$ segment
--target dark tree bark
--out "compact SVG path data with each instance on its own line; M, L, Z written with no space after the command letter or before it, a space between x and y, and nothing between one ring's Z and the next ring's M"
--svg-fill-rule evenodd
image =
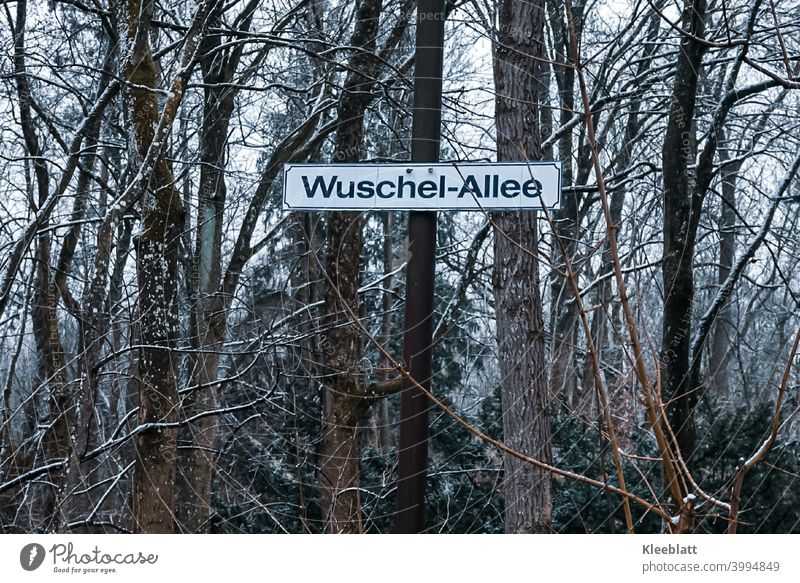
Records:
M388 211L383 214L383 251L384 291L382 295L382 304L383 314L381 328L381 343L388 348L392 335L392 305L394 301L394 280L391 274L394 271L395 215L392 211ZM391 436L389 428L389 418L388 403L386 399L382 399L376 404L374 419L376 433L374 443L381 451L388 452L391 444ZM392 365L385 356L381 361L381 365L388 371ZM391 377L387 376L386 380Z
M692 0L686 4L683 14L683 29L689 34L683 38L678 50L673 89L671 94L668 121L662 152L663 184L663 226L664 242L662 268L664 291L664 308L660 357L662 390L669 420L676 434L678 445L685 460L690 459L695 446L695 429L693 412L697 401L696 393L690 383L690 352L692 313L694 306L694 281L693 266L696 236L702 199L691 186L691 167L694 162L693 123L701 62L706 46L702 42L705 25L706 0Z
M665 294L661 354L662 390L667 406L667 413L683 457L690 465L696 444L694 412L702 386L700 374L701 353L709 330L710 321L705 317L693 339L691 333L695 298L693 265L696 237L704 200L715 173L714 162L720 137L729 112L737 101L778 85L778 79L769 79L737 90L736 83L750 43L743 43L726 76L720 101L714 112L707 137L700 150L695 142L693 121L703 54L708 46L703 40L707 7L705 0L695 0L686 5L683 16L683 28L688 34L684 36L678 53L667 128L662 153L664 197L664 245L662 273ZM760 0L755 0L750 6L745 38L752 36L760 7ZM700 151L693 171L695 151Z
M192 303L190 340L196 356L189 360L189 385L204 387L190 392L182 399L181 407L184 417L191 417L216 407L218 400L216 381L218 376L220 353L227 329L226 305L219 291L221 280L221 253L224 211L227 193L224 168L229 124L234 106L236 90L229 86L238 63L238 53L219 50L224 37L215 34L206 36L200 46L202 57L200 64L205 85L202 125L200 136L200 175L196 239L192 275L189 285ZM176 517L180 531L193 533L207 531L214 469L213 453L217 431L216 418L207 416L180 430L179 437L176 506ZM221 16L216 9L209 17L210 26L219 27L223 24Z
M563 247L553 245L552 260L555 268L551 274L551 284L552 308L550 322L552 333L552 357L551 386L554 395L559 395L576 407L579 400L574 346L577 338L578 312L567 279L562 275L566 270L564 251L573 263L579 238L581 194L568 188L573 185L573 163L574 149L572 132L565 132L558 140L558 151L562 164L562 184L567 188L563 194L562 208L552 212L554 236L561 239ZM547 4L551 28L553 32L555 60L554 70L559 99L559 125L564 126L574 115L574 92L575 72L570 63L569 52L569 37L561 3L549 0ZM574 9L573 20L578 25L582 22L581 7ZM580 27L576 32L580 37Z
M494 289L500 373L504 442L515 450L548 463L552 458L545 345L538 271L536 214L530 212L494 212ZM544 1L504 0L501 6L494 66L498 160L535 160L540 158L539 101L543 91L541 84ZM506 454L504 461L505 528L508 533L543 533L551 531L552 498L549 473Z
M38 354L39 381L47 390L49 409L49 418L43 439L45 463L65 459L69 450L69 432L72 401L65 366L65 360L57 316L58 297L51 271L51 233L48 227L50 222L45 219L36 238L35 257L36 261L32 313L32 330ZM48 200L50 178L44 150L41 145L32 113L33 101L26 66L25 30L27 11L27 1L21 0L17 5L16 21L14 27L14 66L21 127L26 150L33 168L34 182L31 194L31 204L38 211ZM48 479L43 487L39 503L41 520L45 529L52 529L57 523L58 490L62 484L62 471L54 470L48 474Z
M325 312L329 315L324 370L326 377L324 393L322 439L320 454L320 500L326 532L360 532L362 527L358 489L360 448L358 441L359 425L363 411L363 400L357 396L360 383L356 369L361 353L360 332L350 316L359 314L357 293L362 245L362 219L359 213L335 213L329 219L326 240L325 266L328 282L324 292ZM364 148L364 113L372 100L371 89L375 86L364 73L374 70L373 57L382 5L381 0L363 0L360 4L350 45L362 49L354 52L349 62L349 70L337 109L338 124L335 141L334 162L353 162L362 159Z

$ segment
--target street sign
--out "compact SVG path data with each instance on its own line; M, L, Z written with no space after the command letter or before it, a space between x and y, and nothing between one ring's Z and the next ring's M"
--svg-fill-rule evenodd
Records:
M359 210L456 210L469 211L492 210L538 210L559 208L561 201L561 163L556 161L540 162L468 163L318 164L286 164L284 171L284 192L283 209L288 210L354 211Z

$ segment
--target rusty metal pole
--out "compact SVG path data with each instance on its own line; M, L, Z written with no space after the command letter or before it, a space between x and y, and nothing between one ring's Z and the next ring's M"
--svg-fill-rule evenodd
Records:
M431 378L436 229L436 211L410 211L408 224L409 252L406 280L404 362L412 378L426 389L430 389ZM438 162L440 148L445 0L419 0L417 10L411 162ZM407 379L401 395L396 526L397 533L421 533L425 526L425 497L428 457L428 420L429 398Z

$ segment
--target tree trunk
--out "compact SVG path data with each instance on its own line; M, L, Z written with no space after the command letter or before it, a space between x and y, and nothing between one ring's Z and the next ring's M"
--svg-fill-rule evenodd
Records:
M382 302L383 314L381 328L381 341L384 347L389 350L392 333L392 307L394 300L394 281L391 274L394 269L394 245L395 217L393 211L387 211L383 216L384 239L383 246L384 291L382 295ZM376 440L377 447L384 453L389 451L391 444L391 437L389 423L388 403L386 399L381 399L376 406L375 420L377 433ZM389 371L391 364L387 358L383 357L381 361L383 368L387 371L385 380L389 380L393 374Z
M220 354L227 330L227 312L224 299L218 291L221 283L221 252L226 190L224 169L229 123L234 107L235 89L226 86L232 79L234 65L219 48L223 38L219 35L209 35L202 41L201 50L205 56L201 62L205 86L202 130L200 136L200 175L196 243L192 279L189 283L192 303L190 340L196 355L189 362L190 386L203 388L191 391L182 399L181 408L184 416L188 418L217 407L218 400L217 382L220 360ZM180 430L179 439L176 502L176 516L180 530L192 533L207 531L211 504L211 488L214 471L213 453L217 434L217 419L212 416L207 416ZM223 20L214 13L209 20L211 26L219 26Z
M538 271L536 214L530 212L494 212L494 289L500 374L504 441L513 449L546 462L551 460L551 434L548 407L548 391L544 335ZM498 40L494 63L498 160L537 160L540 156L539 109L544 8L544 1L503 0L500 13ZM545 533L551 531L552 498L549 474L506 454L504 461L505 528L507 533Z
M69 524L88 514L92 500L92 494L88 490L87 476L92 472L102 477L107 468L88 469L81 459L88 448L92 428L93 410L100 386L98 365L101 355L101 346L108 333L110 322L107 306L91 293L91 285L86 285L81 305L74 299L69 288L68 276L71 272L92 192L92 174L95 168L102 121L98 118L91 123L86 134L83 161L83 167L80 171L70 220L72 224L63 241L55 273L54 288L63 301L67 309L78 321L78 341L77 374L71 394L73 409L70 418L72 425L70 454L65 470L65 488L61 502L62 508L62 520L58 526L61 531L76 532ZM105 92L111 79L116 53L116 44L103 31L98 41L107 48L102 71L96 94L98 98ZM102 440L102 427L110 422L109 415L99 414L97 418L96 436ZM106 201L101 198L100 213L105 212ZM88 532L86 526L76 531ZM101 172L107 173L104 165Z
M140 232L135 239L138 292L137 315L140 324L139 373L139 424L178 422L177 362L173 352L179 333L176 293L178 249L184 222L184 207L165 156L158 154L153 169L143 169L150 177L141 195L141 219ZM173 516L175 483L176 434L173 429L151 428L140 432L135 439L136 457L134 480L134 530L143 533L173 533L175 528ZM125 93L133 124L131 137L140 163L144 160L153 140L159 117L159 110L155 91L157 73L149 42L150 23L154 4L132 0L127 3L129 56L122 71L128 83Z
M327 284L324 291L325 313L329 314L324 371L326 376L324 398L322 443L320 453L320 498L325 532L360 532L362 528L358 490L360 450L358 440L360 409L356 395L359 385L357 367L361 353L360 332L351 319L359 314L357 293L362 245L362 219L359 213L333 213L329 219L326 246ZM354 31L349 45L362 49L353 54L337 110L338 125L335 141L334 162L353 162L361 159L364 147L364 114L372 98L371 91L374 84L365 74L374 69L372 54L375 50L379 19L382 7L382 0L363 0L359 6Z
M725 283L731 272L735 259L736 235L736 190L738 175L741 165L740 161L724 163L729 156L724 146L718 151L723 165L721 172L722 193L719 226L720 250L717 282L721 286ZM710 348L708 382L717 402L726 404L730 396L729 377L728 369L731 345L730 340L734 330L731 320L732 316L731 302L726 302L719 311L714 327L712 343ZM719 143L724 144L725 140L722 136Z
M683 27L691 36L684 37L678 50L673 90L671 96L668 122L662 152L664 206L663 211L663 229L664 239L662 274L665 295L660 356L662 389L669 420L676 434L678 445L685 461L691 458L695 445L694 409L698 400L690 381L690 353L692 314L694 306L694 287L693 264L701 199L692 193L690 169L694 162L693 123L698 85L698 77L705 45L695 39L703 37L706 0L693 0L686 5L683 15Z
M575 353L578 319L577 304L573 300L569 282L562 274L566 272L565 258L560 246L554 243L552 252L553 270L551 274L551 300L552 304L550 327L552 331L551 384L553 395L561 397L576 408L580 400L576 371ZM559 98L560 112L559 125L564 126L574 116L574 88L575 72L570 63L568 34L561 3L550 0L547 5L554 37L556 65L554 69ZM579 214L580 196L576 191L567 189L563 194L563 208L553 211L554 237L561 240L564 250L573 264L579 238L580 220ZM562 162L562 182L565 187L573 187L573 132L566 132L559 138L559 157ZM574 22L581 23L581 8L574 9ZM580 35L580 29L575 33Z
M44 451L47 463L65 459L69 450L69 416L72 412L71 395L67 383L65 363L57 316L57 295L51 272L51 234L48 228L50 222L45 220L42 224L36 239L35 255L36 259L32 313L32 329L39 359L39 380L47 390L49 406L49 418L43 439ZM26 150L32 161L36 189L30 195L37 208L44 204L49 195L49 176L44 150L41 146L32 114L32 97L26 69L25 29L27 12L27 1L21 0L17 3L16 20L14 30L14 65L19 103L20 122ZM63 471L55 470L50 472L41 492L41 499L38 504L43 525L46 530L54 527L57 521L59 489L63 486Z

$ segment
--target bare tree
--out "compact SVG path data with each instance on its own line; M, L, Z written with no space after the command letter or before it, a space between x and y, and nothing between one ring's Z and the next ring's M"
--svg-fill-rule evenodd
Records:
M545 462L551 459L548 376L545 360L545 339L539 283L537 248L538 244L536 217L533 213L506 212L494 213L494 290L496 310L504 441L515 450ZM541 80L545 2L522 2L506 0L501 5L495 57L497 144L499 160L536 160L540 158L539 105L542 94ZM505 532L520 533L542 533L551 531L552 500L549 474L506 454L504 464Z
M149 41L154 3L131 2L127 6L127 26L128 58L122 70L128 85L125 95L133 124L131 140L136 150L140 178L132 183L132 189L141 189L141 228L136 237L138 298L137 309L140 326L138 420L145 427L136 438L136 464L134 482L134 527L138 532L153 533L175 532L174 509L177 436L175 432L158 426L162 423L175 423L179 417L177 359L174 351L179 334L177 292L179 246L186 212L169 163L162 152L163 142L175 116L185 82L194 64L198 36L205 27L210 3L200 4L192 26L188 32L184 49L183 68L172 83L170 96L161 112L154 91L158 87L156 66Z
M406 260L402 214L289 213L280 208L281 171L286 162L394 162L406 159L410 144L414 0L248 0L242 3L54 0L46 4L21 1L2 6L0 81L0 532L388 532L394 529L398 403L394 395L408 374L399 357ZM798 473L794 340L799 298L798 67L797 0L689 3L679 23L668 2L616 4L479 0L447 3L441 157L451 161L560 159L566 166L559 213L441 213L437 225L431 431L428 452L426 529L441 532L741 532L794 529L798 504L788 483Z

